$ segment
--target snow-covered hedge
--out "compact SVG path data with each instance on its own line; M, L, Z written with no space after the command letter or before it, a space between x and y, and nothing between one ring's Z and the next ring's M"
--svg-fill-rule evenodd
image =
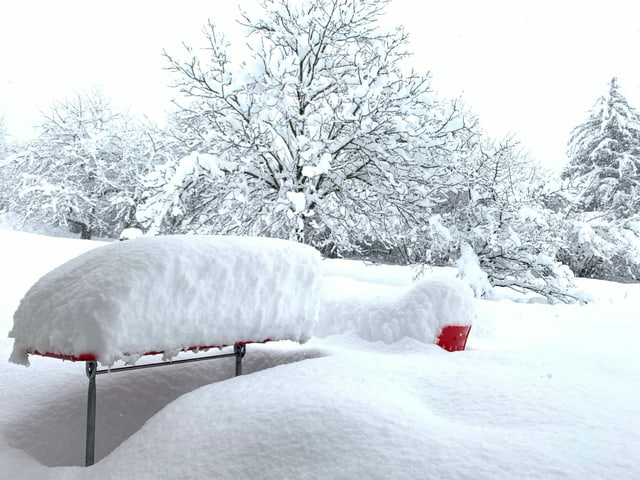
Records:
M426 277L407 288L398 287L394 291L387 288L376 288L376 284L367 284L339 277L325 277L324 292L320 306L320 319L314 331L315 336L325 336L351 332L366 340L393 343L407 337L427 343L435 343L444 326L463 326L472 325L476 314L471 288L461 280L439 275Z
M102 364L110 365L119 360L134 363L141 354L151 351L164 352L168 358L187 347L231 344L235 342L289 339L302 342L308 339L317 320L321 276L319 253L313 248L294 242L265 238L199 236L162 236L113 243L82 254L43 276L26 294L14 315L14 326L9 336L15 339L11 362L28 365L28 351L75 356L92 353Z

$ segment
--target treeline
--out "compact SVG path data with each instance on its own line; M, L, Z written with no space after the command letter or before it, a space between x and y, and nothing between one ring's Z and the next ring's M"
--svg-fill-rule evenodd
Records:
M183 54L165 54L182 99L164 126L145 124L115 109L98 91L52 104L32 140L20 145L4 145L0 129L0 208L20 228L36 225L67 226L85 237L117 238L125 227L137 226L149 234L189 233L259 235L293 239L313 245L326 255L366 258L391 262L457 265L479 295L490 296L496 286L534 292L553 300L572 301L580 298L573 285L573 275L632 281L640 276L640 224L637 219L640 118L613 80L585 123L577 127L571 136L567 165L560 180L531 162L512 139L491 140L460 100L442 99L433 92L429 75L408 70L407 35L403 29L381 29L377 22L388 2L383 0L325 0L306 5L288 0L276 0L239 20L246 27L250 56L235 62L224 34L210 22L205 30L208 49L197 53L187 47Z

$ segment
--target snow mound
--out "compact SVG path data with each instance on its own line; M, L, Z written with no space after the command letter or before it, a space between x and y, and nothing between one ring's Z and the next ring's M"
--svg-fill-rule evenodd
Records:
M134 227L129 227L124 229L123 229L119 237L120 242L121 241L130 240L140 238L144 235L143 231L141 229Z
M435 343L443 327L472 325L476 314L473 294L469 286L461 280L438 275L422 279L408 288L381 288L376 285L338 277L325 277L324 290L320 307L320 319L314 330L314 335L320 337L351 332L368 341L380 341L390 344L407 337L426 343Z
M139 356L149 351L164 352L167 359L188 347L232 344L237 341L292 340L303 342L309 338L317 318L321 278L319 253L313 248L293 242L266 238L200 236L165 236L143 238L125 242L117 242L86 252L46 274L27 292L14 315L14 326L9 336L15 339L10 362L28 365L28 353L33 351L78 357L87 354L94 355L101 364L110 365L117 361L135 362Z

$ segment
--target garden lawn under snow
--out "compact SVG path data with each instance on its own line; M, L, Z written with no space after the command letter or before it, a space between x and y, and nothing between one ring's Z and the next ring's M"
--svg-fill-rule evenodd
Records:
M414 272L407 268L331 260L321 262L324 271L318 328L308 343L280 342L247 346L243 376L233 378L234 362L230 359L99 376L95 466L84 469L84 430L87 382L83 364L32 356L30 368L5 362L0 369L0 470L3 479L62 479L185 478L194 475L218 478L302 479L380 478L489 479L627 479L640 478L640 353L636 345L640 329L640 286L581 280L580 284L595 300L587 306L473 300L475 323L465 352L449 353L426 341L428 335L396 320L379 329L362 321L382 322L396 311L415 313L405 300L422 287L413 285ZM64 261L100 244L85 241L51 238L0 230L0 354L9 359L14 341L7 337L21 299L38 278ZM448 302L443 294L443 304L426 305L425 316L446 305L459 316L469 311L461 303ZM438 276L454 276L451 270L437 270ZM348 332L334 334L341 324Z

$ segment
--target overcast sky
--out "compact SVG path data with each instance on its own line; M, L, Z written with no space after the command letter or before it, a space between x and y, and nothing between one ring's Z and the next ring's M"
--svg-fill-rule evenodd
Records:
M482 124L494 137L513 132L538 160L551 167L562 166L569 132L583 120L597 97L604 93L611 77L618 76L624 94L640 109L640 3L630 0L583 1L565 0L392 0L387 21L405 25L411 36L415 68L432 71L434 88L444 96L462 96L467 106L479 115ZM39 110L46 110L54 101L97 86L118 105L160 120L172 96L169 74L163 70L162 49L179 53L181 40L193 45L202 39L201 28L209 17L220 27L232 29L238 2L217 0L113 0L102 2L83 0L22 0L0 4L0 112L13 135L25 137L39 120ZM252 0L242 0L243 5L250 5Z

